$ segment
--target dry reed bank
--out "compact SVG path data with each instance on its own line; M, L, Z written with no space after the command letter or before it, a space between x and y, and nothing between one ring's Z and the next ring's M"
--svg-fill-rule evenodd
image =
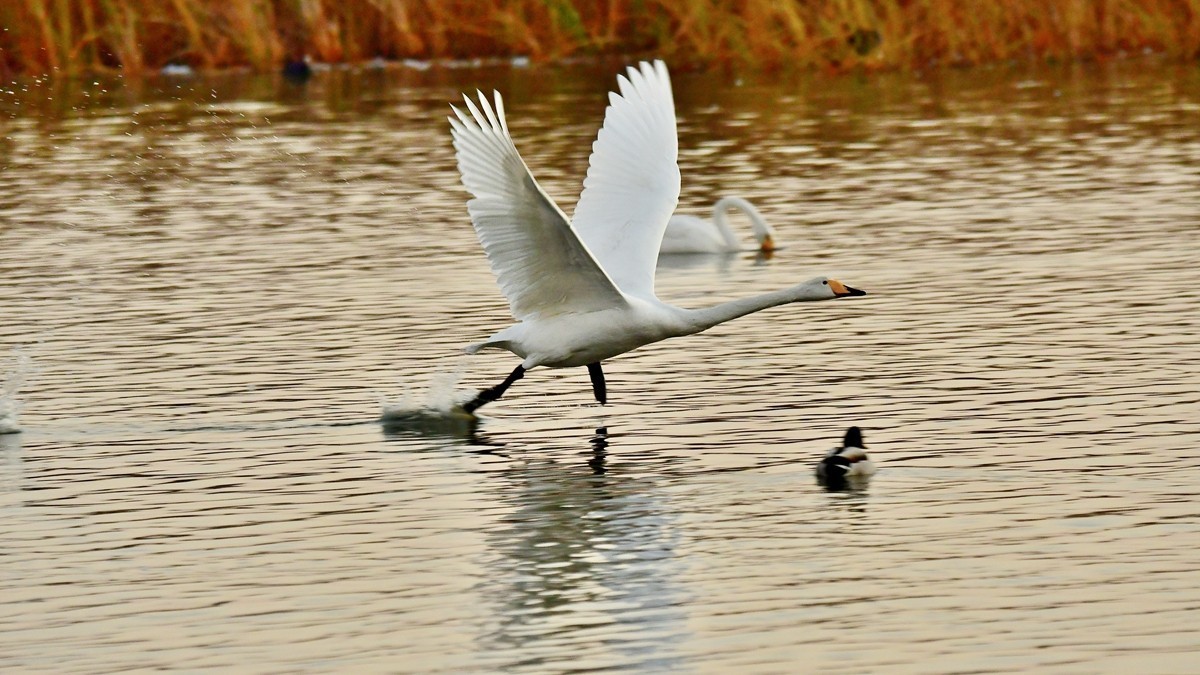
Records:
M69 74L118 68L129 74L158 69L166 63L183 63L199 68L246 66L262 70L276 69L284 60L306 54L318 61L525 55L535 60L608 53L663 55L677 66L731 65L758 68L910 68L935 63L965 64L999 60L1098 58L1149 49L1182 59L1196 58L1200 51L1200 0L492 0L1 0L0 5L0 74L61 72Z

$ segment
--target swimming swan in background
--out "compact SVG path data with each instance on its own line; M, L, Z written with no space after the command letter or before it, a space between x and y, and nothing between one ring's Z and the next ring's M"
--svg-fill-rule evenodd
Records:
M846 486L848 482L864 480L875 473L875 466L867 455L861 432L857 426L851 426L844 435L842 446L831 450L817 466L816 472L819 482L832 489L840 489Z
M571 221L535 181L511 140L499 92L494 94L494 107L480 91L477 103L464 95L468 115L454 106L450 124L463 185L474 195L467 206L477 235L517 323L466 349L471 354L486 348L504 349L524 359L505 380L461 406L469 413L498 398L528 370L540 366L557 368L587 366L595 397L603 405L607 398L601 361L660 340L696 333L741 316L785 303L823 300L866 294L827 277L817 277L793 287L697 310L684 309L661 302L654 294L655 265L667 222L677 205L680 185L675 113L668 71L661 61L629 68L626 76L617 76L620 94L610 93L603 126L593 146L584 188Z
M753 233L758 245L757 250L768 254L777 249L774 231L752 204L744 199L732 195L720 199L714 204L711 220L684 214L673 215L669 220L660 251L665 254L688 253L716 253L744 251L741 239L731 228L728 221L728 212L733 209L741 210L751 219Z

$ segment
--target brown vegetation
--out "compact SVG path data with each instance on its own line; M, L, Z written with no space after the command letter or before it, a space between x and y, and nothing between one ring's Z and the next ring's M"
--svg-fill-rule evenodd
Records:
M0 72L70 73L119 68L130 74L178 62L201 68L243 66L272 71L287 59L307 55L318 61L525 55L535 60L604 53L660 55L679 65L733 64L761 68L868 68L921 67L930 63L973 63L1006 59L1095 58L1147 48L1179 58L1195 58L1200 51L1200 0L492 0L3 0L0 4Z

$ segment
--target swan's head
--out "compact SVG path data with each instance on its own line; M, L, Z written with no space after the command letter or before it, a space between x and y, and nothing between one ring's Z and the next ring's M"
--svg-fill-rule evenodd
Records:
M825 277L817 277L810 280L802 285L815 297L821 299L829 299L854 296L865 296L867 292L847 286L836 280Z
M771 233L765 233L760 240L760 251L768 256L769 256L778 248Z

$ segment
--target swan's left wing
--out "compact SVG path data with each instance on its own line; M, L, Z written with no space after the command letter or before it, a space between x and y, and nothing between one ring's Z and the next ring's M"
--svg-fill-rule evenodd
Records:
M625 305L626 298L593 257L552 199L542 190L519 155L508 132L501 96L496 92L494 109L481 93L477 104L464 96L469 115L454 107L455 117L449 118L462 183L476 197L468 202L468 209L475 229L493 271L516 319L521 320L566 313L595 311Z
M624 293L640 297L654 297L655 267L667 222L677 206L680 189L680 175L677 162L678 148L675 113L669 75L662 60L628 68L628 76L618 76L619 94L611 92L603 126L593 147L583 191L575 209L572 225L604 270Z

